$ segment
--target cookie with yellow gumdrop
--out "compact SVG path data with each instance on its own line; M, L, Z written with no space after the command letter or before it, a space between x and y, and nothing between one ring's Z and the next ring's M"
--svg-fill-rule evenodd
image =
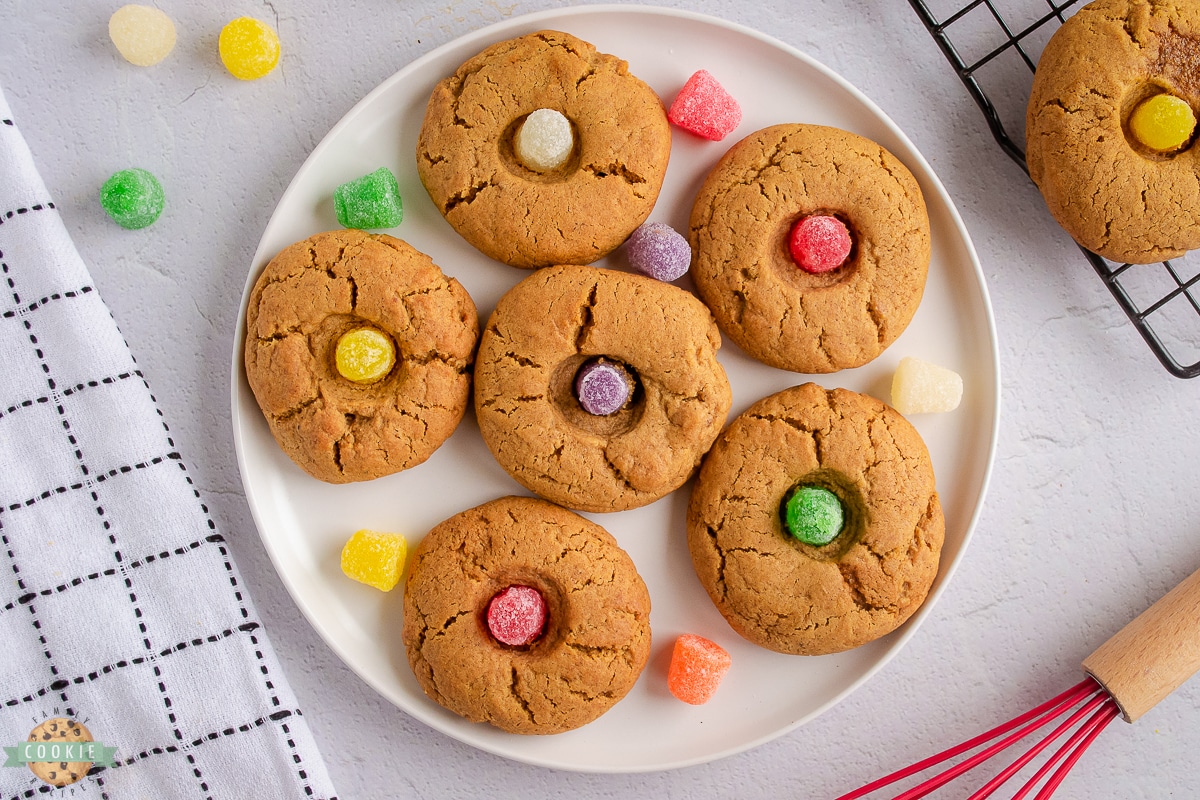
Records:
M1195 143L1196 109L1200 109L1200 82L1197 78L1197 43L1200 39L1200 4L1191 0L1165 0L1148 4L1139 0L1093 0L1062 24L1047 43L1037 65L1026 115L1026 159L1029 175L1040 190L1051 215L1080 246L1114 262L1146 264L1175 258L1200 247L1200 149Z
M274 70L279 62L281 51L280 41L274 29L262 21L249 17L239 17L226 24L219 35L218 47L221 60L231 74L241 80L254 80L264 77Z
M472 371L479 332L477 309L461 283L445 275L430 257L398 238L351 229L341 229L318 234L285 248L267 264L251 290L246 311L245 367L247 380L275 440L296 465L314 477L330 483L363 482L422 464L456 430L469 402Z
M362 529L355 532L346 543L341 553L341 569L347 577L386 592L395 587L403 571L407 553L407 543L405 537L399 534Z

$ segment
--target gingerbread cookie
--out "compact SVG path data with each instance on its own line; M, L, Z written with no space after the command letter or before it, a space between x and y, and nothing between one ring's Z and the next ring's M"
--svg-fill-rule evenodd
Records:
M919 434L900 414L876 399L842 389L828 390L810 382L760 400L732 422L705 459L686 514L688 541L695 571L716 606L736 632L755 644L783 653L813 655L843 651L864 644L895 629L918 609L936 576L944 534L944 520L928 452Z
M59 717L46 720L38 725L30 732L27 742L43 742L47 744L58 742L90 742L94 740L86 725L72 719ZM77 782L87 775L93 764L89 762L55 762L31 761L27 764L32 773L44 782L56 787L63 787Z
M1195 114L1200 102L1200 5L1180 0L1150 3L1125 0L1096 0L1066 21L1048 42L1038 63L1027 111L1026 158L1030 176L1038 186L1054 218L1083 247L1117 262L1148 263L1176 257L1200 246L1200 150L1195 145ZM1136 117L1146 101L1174 103L1183 116L1164 139L1139 129Z
M663 104L647 85L628 72L626 63L567 33L542 31L491 45L434 87L416 148L419 176L438 210L467 241L491 258L522 268L591 263L615 249L647 217L658 196L668 163L671 135ZM519 158L513 142L529 115L546 109L568 122L565 161L552 167L538 158Z
M430 531L414 551L404 594L403 639L411 668L424 691L442 706L474 722L487 722L510 733L551 734L576 728L599 717L629 692L647 661L651 642L649 592L629 557L603 528L559 506L534 498L505 497L455 515ZM492 631L510 633L525 626L510 623L523 603L506 603L507 624L496 625L495 604L505 602L515 588L542 600L542 619L519 644L503 644Z
M679 487L691 475L723 425L731 404L731 388L716 355L722 341L708 308L686 290L639 275L585 266L561 266L541 270L520 282L500 300L483 333L476 370L475 411L484 440L500 464L521 484L547 499L578 510L598 512L624 510L648 504ZM624 402L608 406L609 396L592 396L591 383L619 393L625 380Z
M722 331L753 357L771 366L803 373L825 373L863 365L876 357L901 334L912 318L922 297L930 259L930 229L923 196L914 176L882 146L848 131L814 125L782 124L759 130L734 145L710 172L696 198L690 220L690 239L694 253L692 272L699 293L712 310ZM810 217L837 223L849 234L848 256L832 267L820 259L810 272L793 259L794 229Z
M286 248L267 265L251 291L246 318L245 366L248 382L277 442L296 464L315 477L333 483L369 480L420 464L451 435L466 410L470 392L470 371L478 335L477 311L467 292L456 280L446 277L430 258L399 239L355 230L338 230L316 235Z

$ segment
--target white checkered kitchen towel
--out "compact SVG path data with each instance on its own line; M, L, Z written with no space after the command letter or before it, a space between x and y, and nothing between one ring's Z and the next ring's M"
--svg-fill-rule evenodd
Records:
M0 714L0 746L13 747L43 720L65 716L84 722L96 741L115 750L111 766L96 766L71 788L53 789L25 765L0 767L0 800L33 797L48 792L88 798L329 798L334 795L326 771L222 538L187 473L144 379L65 229L0 92Z

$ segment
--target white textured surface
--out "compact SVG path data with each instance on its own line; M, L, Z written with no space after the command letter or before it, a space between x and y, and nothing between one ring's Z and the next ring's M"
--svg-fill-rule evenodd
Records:
M768 796L831 797L996 723L1076 682L1084 655L1200 564L1200 492L1196 491L1198 381L1176 380L1160 367L1069 239L1054 225L1033 186L994 144L980 115L905 1L863 0L846 9L836 0L662 3L713 14L768 32L829 65L869 95L904 129L938 173L962 213L985 268L999 329L1003 384L1001 439L990 491L975 538L950 586L907 648L854 696L806 727L749 752L700 767L634 776L559 773L505 761L444 738L384 702L344 667L304 621L271 568L249 516L231 446L227 368L237 305L251 256L275 203L310 150L361 96L408 61L481 25L563 3L397 0L159 3L177 23L176 51L154 68L124 63L107 38L107 18L121 3L0 0L0 82L66 224L152 387L196 482L232 546L342 797L692 797ZM1131 727L1118 721L1099 738L1056 797L1188 798L1200 776L1200 683L1193 681ZM258 16L276 26L284 46L280 70L262 81L242 83L227 75L215 55L219 27L240 14ZM121 231L98 208L97 189L112 171L142 165L171 187L168 212L146 231Z

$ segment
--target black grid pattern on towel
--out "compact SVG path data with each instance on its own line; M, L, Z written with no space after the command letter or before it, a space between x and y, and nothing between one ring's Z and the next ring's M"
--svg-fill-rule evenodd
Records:
M274 730L281 750L290 758L296 778L307 797L316 796L287 720L301 715L299 708L283 706L262 645L260 623L253 618L227 547L184 466L148 384L137 367L109 375L58 374L53 355L42 345L53 333L39 328L42 309L65 303L101 302L90 285L66 288L32 300L21 295L21 269L36 270L44 265L10 263L3 251L5 227L0 227L0 266L8 296L0 296L0 320L6 325L19 324L25 347L31 351L44 376L45 385L0 409L0 422L38 407L53 408L57 423L40 432L47 438L65 439L76 459L73 474L60 476L31 497L8 497L0 475L0 564L6 561L20 593L16 598L0 598L0 613L27 613L48 667L49 680L43 685L10 697L0 688L0 709L31 704L30 713L40 711L34 705L43 700L53 703L55 711L76 718L82 710L71 702L73 689L130 667L148 667L154 678L146 687L146 705L157 702L176 741L152 746L138 753L118 752L113 770L171 753L181 753L188 766L177 784L195 796L210 797L210 789L195 757L207 743L262 729ZM183 731L175 717L172 689L161 670L177 653L210 650L240 637L246 640L257 661L247 663L245 680L258 682L255 691L274 710L219 730ZM154 645L138 592L138 577L168 561L200 557L218 561L228 581L228 603L239 617L239 623L163 647ZM83 574L66 576L52 585L30 584L9 538L15 521L32 506L65 495L82 496L95 512L90 526L108 541L112 566ZM38 614L41 603L61 594L88 591L88 587L114 581L122 588L136 623L142 650L110 663L99 663L79 674L65 674L55 657L57 636L78 635L79 631L47 630ZM190 505L198 526L209 531L204 536L162 547L158 539L152 551L131 554L119 526L111 524L105 508L109 482L136 471L180 469L191 497L161 499ZM162 451L149 458L114 466L94 464L89 458L88 443L76 437L72 404L86 401L90 392L112 385L142 391L158 416L162 431L155 433L150 419L146 438L165 442ZM0 211L0 226L19 224L18 219L41 212L56 213L54 204L48 201ZM13 800L45 792L52 787L33 781L26 790L4 794ZM105 768L97 765L88 775L107 799ZM0 131L16 130L10 119L2 119ZM169 530L155 533L169 537Z

